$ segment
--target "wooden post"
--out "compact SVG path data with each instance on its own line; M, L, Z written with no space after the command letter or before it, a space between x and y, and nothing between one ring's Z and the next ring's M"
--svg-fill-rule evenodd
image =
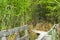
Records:
M57 23L52 31L52 40L57 40L57 30L59 26Z
M25 40L29 40L28 34L27 30L25 30L25 34L26 36Z
M6 33L3 33L8 31L5 30L0 34L3 35L2 38L2 40L7 40L6 35L7 37Z
M20 40L20 38L19 33L16 33L16 40Z
M6 37L2 37L2 40L7 40Z
M52 30L52 40L56 40L56 30L54 30L56 29Z
M20 40L20 38L19 31L17 30L15 30L16 38L16 40Z
M43 38L41 39L44 40L53 40L51 38L52 36L51 35L47 35Z
M26 37L25 40L29 40L28 33L28 26L27 29L25 29L25 33ZM26 27L28 25L24 26Z

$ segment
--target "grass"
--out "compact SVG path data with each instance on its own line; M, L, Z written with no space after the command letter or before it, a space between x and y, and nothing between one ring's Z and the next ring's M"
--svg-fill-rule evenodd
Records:
M16 35L14 34L10 35L7 37L7 40L16 40Z

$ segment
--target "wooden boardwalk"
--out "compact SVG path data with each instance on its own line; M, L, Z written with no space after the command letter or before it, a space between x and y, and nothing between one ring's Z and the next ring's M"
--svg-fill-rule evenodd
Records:
M25 25L22 27L17 27L12 29L6 30L4 30L0 31L0 36L2 39L0 40L7 40L7 38L6 37L13 34L16 34L16 40L29 40L28 31L28 27L29 26ZM37 37L37 39L35 40L59 40L55 37L57 37L57 30L59 27L58 23L57 25L56 23L50 30L46 32L44 31L32 30L33 32L41 34ZM24 32L25 30L25 35L22 37L19 36L19 32L23 30Z
M28 31L28 27L29 26L25 25L22 27L17 27L12 29L6 30L4 30L0 31L0 36L2 39L0 40L7 40L7 38L6 37L15 33L16 35L16 40L28 40L28 34L27 29ZM24 32L25 30L25 35L22 37L19 36L19 32L23 30Z
M59 40L57 38L58 34L57 36L57 30L59 27L58 23L57 25L56 23L50 30L46 32L44 31L32 30L33 32L38 33L40 34L36 40Z

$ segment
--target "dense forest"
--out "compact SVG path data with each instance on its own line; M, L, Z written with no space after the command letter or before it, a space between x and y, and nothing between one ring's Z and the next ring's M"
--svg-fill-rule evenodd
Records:
M27 24L29 24L27 25L33 24L34 28L38 23L42 22L40 23L45 22L46 23L47 22L53 24L55 24L60 23L60 0L0 0L0 30L9 29L20 26Z

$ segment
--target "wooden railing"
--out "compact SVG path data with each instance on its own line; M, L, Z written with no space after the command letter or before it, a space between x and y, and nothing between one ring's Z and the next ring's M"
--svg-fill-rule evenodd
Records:
M48 34L44 36L46 37L43 38L43 40L49 40L47 39L52 40L58 40L58 30L59 26L60 25L56 24L48 31ZM47 37L47 35L48 35L48 36Z
M36 40L58 40L57 29L58 31L59 25L57 24L55 24L50 30L46 32L44 31L32 30L33 32L38 33L40 34Z
M29 26L25 25L22 27L17 27L12 29L6 30L4 30L0 31L0 34L1 40L7 40L7 36L14 34L16 34L16 40L28 40L28 34L27 29L28 31L28 27ZM19 32L21 31L25 31L25 35L22 37L19 36Z

